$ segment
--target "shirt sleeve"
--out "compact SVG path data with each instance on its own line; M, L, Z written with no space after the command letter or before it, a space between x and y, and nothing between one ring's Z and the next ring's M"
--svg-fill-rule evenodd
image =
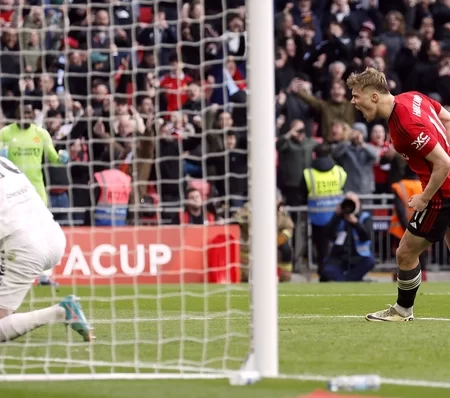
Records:
M425 158L436 146L438 142L435 136L429 129L424 126L419 124L420 125L414 125L406 126L405 128L408 133L409 139L409 143L405 141L403 146L409 148L405 152L410 155L422 158Z
M47 130L41 129L40 132L41 138L44 144L44 151L48 159L51 163L59 163L59 156L53 144L52 139Z
M437 115L439 115L440 111L441 111L442 105L438 102L428 97L427 98L429 102L430 102L434 109Z

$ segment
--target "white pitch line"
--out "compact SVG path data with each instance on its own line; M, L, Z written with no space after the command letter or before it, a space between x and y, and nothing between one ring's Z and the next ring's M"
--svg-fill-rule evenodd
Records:
M128 318L109 320L93 320L89 322L92 324L112 324L136 322L176 322L205 321L212 321L216 320L220 321L235 320L246 320L250 319L250 315L244 316L229 316L229 317L221 315L222 316L178 316L138 318ZM304 315L287 315L279 316L278 319L364 319L365 314L355 315L336 315L314 314L306 314ZM413 319L420 321L435 321L450 322L450 318L428 317L416 317Z
M90 323L94 325L107 324L107 325L114 324L136 322L183 322L206 321L246 320L250 320L250 315L244 316L225 316L221 315L219 316L187 316L149 317L115 319L111 320L102 319L104 320L91 321ZM305 319L305 320L318 319L359 319L364 320L365 314L355 315L337 315L315 314L311 314L297 315L293 314L291 315L283 315L278 317L278 319L296 319L300 320ZM450 322L450 318L432 317L415 317L415 321L431 321Z
M423 380L393 379L395 378L381 378L381 384L388 385L393 385L415 387L441 388L446 389L450 389L450 382L431 381ZM315 375L280 375L279 378L284 379L296 380L305 381L311 381L326 382L330 380L333 376Z
M250 314L249 316L227 317L213 317L215 316L207 317L199 316L189 317L145 318L140 318L132 319L132 321L143 322L150 322L173 321L196 321L219 320L241 320L250 319ZM313 314L308 314L304 315L295 315L279 316L278 319L364 319L364 315L335 315ZM437 321L450 322L450 318L426 317L419 317L414 320L425 321ZM125 320L120 320L120 322L130 322L130 319L123 319ZM117 320L114 322L118 322Z
M105 325L136 322L182 322L205 321L210 321L245 320L249 320L251 315L245 316L229 316L229 317L221 315L222 316L185 316L152 317L144 318L146 317L134 318L125 318L109 320L104 319L102 320L93 320L89 322L94 325L107 324ZM324 319L364 319L364 315L336 315L314 314L306 314L304 315L287 315L279 316L278 319ZM424 321L437 321L450 322L450 318L426 317L416 317L415 320Z
M30 381L44 381L51 380L55 381L78 380L116 380L123 379L136 380L140 379L145 380L168 379L174 380L189 379L193 380L210 379L222 379L227 378L236 371L205 368L190 366L173 367L164 365L140 363L116 363L104 361L75 360L67 358L20 357L9 356L5 356L0 359L9 360L43 362L47 364L55 363L88 366L100 366L142 368L151 368L157 370L172 370L176 372L197 372L194 374L153 374L139 373L140 374L127 373L117 374L119 373L77 374L23 374L19 375L13 374L6 374L0 375L0 381L4 382L11 381L19 381L23 382ZM393 385L414 387L437 388L450 389L450 383L437 381L400 379L390 378L381 378L381 385ZM308 381L327 382L334 376L316 375L288 375L280 374L277 379L285 379L303 381Z
M319 294L312 293L310 294L306 293L290 294L278 294L278 297L379 297L385 297L396 296L397 292L393 291L393 293L337 293L325 294L327 293L322 294L318 293ZM450 292L434 293L428 293L419 293L420 296L450 296ZM243 295L237 294L229 296L233 297L248 297L248 295L242 294ZM213 296L215 294L210 294Z

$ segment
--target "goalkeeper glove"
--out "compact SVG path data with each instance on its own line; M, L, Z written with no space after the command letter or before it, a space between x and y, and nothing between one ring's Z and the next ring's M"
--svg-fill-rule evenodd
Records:
M8 158L8 148L9 147L5 146L1 148L0 149L0 157Z
M59 161L64 164L68 163L69 158L69 154L67 150L60 150L58 151L59 157Z

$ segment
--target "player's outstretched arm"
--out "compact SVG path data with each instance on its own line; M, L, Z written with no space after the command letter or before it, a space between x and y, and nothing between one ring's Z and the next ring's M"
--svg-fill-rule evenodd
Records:
M44 147L44 151L48 159L52 163L67 163L68 159L68 155L67 151L61 150L57 152L53 144L52 139L50 135L47 130L41 128L40 132Z
M450 171L450 158L441 146L442 145L437 144L434 148L425 158L433 165L433 169L428 183L422 194L422 199L429 202L439 189L446 179Z

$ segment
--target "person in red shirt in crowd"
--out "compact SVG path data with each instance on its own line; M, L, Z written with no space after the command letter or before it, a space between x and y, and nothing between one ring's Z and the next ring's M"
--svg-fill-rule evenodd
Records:
M0 9L0 26L3 27L13 22L14 13L15 11L15 7L14 0L4 0L1 2Z
M235 62L233 57L229 56L227 61L226 66L227 69L235 83L241 91L242 90L246 90L247 88L246 80L240 71L237 67L236 62Z
M380 124L375 124L372 128L370 137L372 145L376 147L379 151L378 162L374 166L375 192L379 194L388 193L390 190L388 182L389 178L389 171L391 167L391 163L396 153L389 142L386 139L386 132L384 126Z
M352 91L352 102L368 122L380 118L388 121L390 137L395 150L402 155L410 168L417 173L423 189L422 193L409 197L409 205L414 211L396 252L398 271L397 283L398 289L398 298L396 304L385 310L377 311L366 316L367 321L410 321L414 319L413 312L414 301L421 282L421 269L419 259L420 254L433 244L445 238L450 248L450 144L450 113L436 101L418 92L407 92L394 96L390 92L386 77L383 73L374 68L367 68L364 72L351 74L347 81L347 85Z
M186 195L186 205L184 211L175 216L174 220L176 224L213 225L216 220L216 215L206 207L209 207L203 202L202 193L198 189L194 188L188 188Z
M177 55L173 54L170 58L170 65L173 71L163 76L160 82L160 87L165 93L167 101L167 111L170 112L181 109L185 102L189 99L187 91L188 84L194 79L183 72L183 65L181 61L179 61Z

